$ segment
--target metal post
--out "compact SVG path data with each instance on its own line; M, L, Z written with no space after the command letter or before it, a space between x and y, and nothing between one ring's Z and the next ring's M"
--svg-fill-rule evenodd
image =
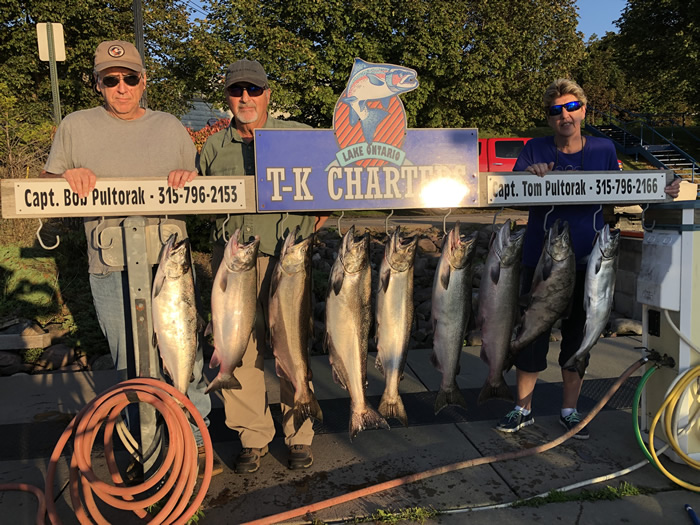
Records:
M152 308L151 298L152 271L148 259L148 247L146 231L147 219L141 216L125 218L123 225L124 242L132 318L135 366L137 377L160 378L157 352L153 344ZM156 433L156 418L155 409L150 405L140 404L139 409L139 420L141 453L145 455L151 448L158 437ZM143 458L144 473L153 465L157 457L160 447L158 443L152 455Z
M60 124L62 118L61 113L59 93L57 74L57 69L55 55L53 25L52 23L46 23L47 31L47 36L49 52L50 79L52 91L53 104L54 120L57 125Z

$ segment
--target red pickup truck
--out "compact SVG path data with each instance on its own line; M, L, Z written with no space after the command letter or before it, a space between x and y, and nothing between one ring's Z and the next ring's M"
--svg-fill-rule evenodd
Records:
M531 138L514 137L516 138L485 138L479 139L479 172L512 172L517 158L525 144ZM618 159L619 170L624 170L622 161Z
M479 138L479 172L508 172L512 171L517 158L525 144L531 138L525 138L516 137L512 138Z

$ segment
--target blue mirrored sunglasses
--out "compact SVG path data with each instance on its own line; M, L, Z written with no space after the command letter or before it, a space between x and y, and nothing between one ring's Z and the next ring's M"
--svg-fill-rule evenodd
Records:
M547 109L549 116L553 116L560 115L563 109L570 113L579 110L584 104L580 101L572 101L567 103L558 105L553 105L548 108Z
M228 91L231 96L236 97L241 97L246 90L250 97L256 97L260 96L264 92L264 88L258 86L252 85L246 86L234 85L228 87Z

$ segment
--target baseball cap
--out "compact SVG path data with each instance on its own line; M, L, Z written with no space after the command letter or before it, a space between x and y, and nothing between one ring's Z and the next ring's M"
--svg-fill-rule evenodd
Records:
M268 88L269 86L266 73L261 64L257 61L253 61L245 59L241 59L229 65L226 75L225 84L225 88L239 82L247 82L263 88Z
M105 41L99 44L95 52L94 69L97 73L111 67L123 67L139 73L143 71L143 63L140 54L134 45L128 42L119 40Z

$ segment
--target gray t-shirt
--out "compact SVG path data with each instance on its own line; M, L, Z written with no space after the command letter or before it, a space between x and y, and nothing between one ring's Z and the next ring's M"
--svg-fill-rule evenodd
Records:
M179 169L195 171L196 148L186 129L176 117L162 112L147 110L143 116L134 120L123 120L110 116L103 106L71 113L62 121L56 133L45 168L48 173L63 174L67 169L80 168L89 168L98 178L107 177L161 176L166 178L171 171ZM113 271L120 271L124 268L108 266L99 258L99 248L93 233L99 221L97 217L85 218L85 231L87 238L90 273L104 274ZM111 217L104 220L98 229L120 225L124 218ZM177 223L185 233L184 221L168 219L167 223ZM149 224L158 224L159 218L149 218Z

